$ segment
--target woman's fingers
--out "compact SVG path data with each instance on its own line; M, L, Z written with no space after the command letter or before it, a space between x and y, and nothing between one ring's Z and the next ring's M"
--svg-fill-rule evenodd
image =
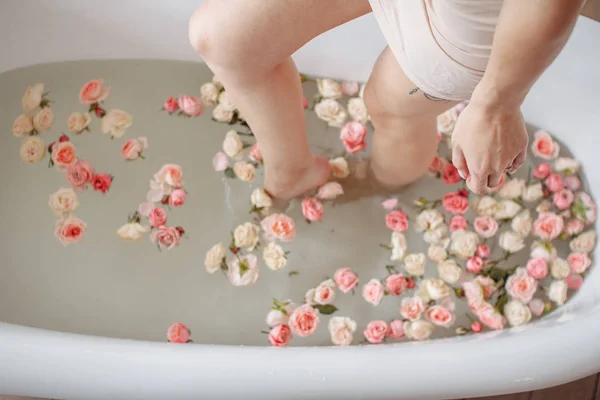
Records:
M489 175L487 184L488 188L493 188L497 187L500 183L501 180L504 173L504 171L500 171L500 172L497 171Z
M526 156L526 151L521 151L523 152L519 153L512 163L511 166L509 166L508 170L511 174L516 172L523 164L525 162Z
M467 179L469 176L469 170L467 166L467 163L461 148L457 145L453 145L452 160L453 165L457 168L459 174L463 179Z

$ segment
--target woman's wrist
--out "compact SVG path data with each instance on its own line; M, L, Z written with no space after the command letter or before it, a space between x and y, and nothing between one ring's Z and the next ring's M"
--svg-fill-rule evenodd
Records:
M470 102L487 109L509 109L520 108L528 92L529 87L523 88L517 88L516 85L507 85L498 82L498 79L494 79L484 75L484 77L476 87L471 98Z

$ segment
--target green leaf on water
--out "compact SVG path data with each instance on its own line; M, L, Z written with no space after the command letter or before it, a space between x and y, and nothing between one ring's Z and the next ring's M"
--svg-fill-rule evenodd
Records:
M227 178L234 179L236 178L235 172L234 172L233 168L229 167L224 172L224 173Z
M496 310L501 314L504 315L504 308L505 306L508 302L508 295L505 293L498 298L498 299L495 306Z
M318 310L319 310L320 313L324 315L330 315L337 311L339 309L333 305L314 305L313 307Z
M299 271L295 270L293 270L291 271L287 274L291 277L299 275Z

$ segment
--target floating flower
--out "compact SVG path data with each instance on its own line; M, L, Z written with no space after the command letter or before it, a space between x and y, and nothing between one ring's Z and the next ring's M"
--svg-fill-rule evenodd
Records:
M229 158L226 154L222 152L219 152L213 157L212 164L215 171L220 172L227 170L229 167Z
M533 225L533 221L531 218L529 209L525 209L514 218L511 223L511 229L516 233L523 238L528 237L531 232Z
M200 89L201 96L201 100L204 105L214 105L218 103L220 90L214 83L209 82L202 85Z
M255 283L259 277L258 260L256 256L252 254L246 254L246 255L234 257L228 264L227 276L233 286L247 286Z
M54 234L64 246L78 242L83 239L86 229L86 224L80 219L74 216L69 216L56 222L56 228Z
M261 225L264 232L268 240L279 240L283 242L290 242L294 240L296 233L295 223L291 218L283 214L272 214L262 220Z
M309 197L302 200L302 212L307 221L312 222L316 222L321 221L324 212L323 208L323 204L315 198Z
M358 283L358 277L351 269L347 268L340 268L335 271L334 276L334 280L336 284L340 291L344 293L348 293L356 287Z
M71 164L66 167L66 171L67 181L72 185L74 189L78 191L82 191L86 189L88 184L91 182L94 175L94 169L90 163L84 160L78 160Z
M311 300L313 304L325 305L332 304L335 300L335 283L331 278L319 284L314 290L313 296Z
M319 188L316 197L322 200L333 200L340 196L344 194L343 188L339 183L335 182L328 182Z
M504 307L504 315L508 323L512 326L519 326L523 325L527 323L531 320L532 316L531 310L526 305L521 302L516 300L512 300L507 303Z
M263 162L263 156L258 144L259 143L255 143L251 148L249 152L249 158L254 161L257 162Z
M76 194L73 189L67 188L60 188L59 190L51 194L49 198L49 207L53 210L54 214L58 217L64 216L73 213L79 206L79 202Z
M254 208L256 210L260 211L264 209L269 209L273 205L271 197L261 188L257 188L252 192L250 201Z
M533 228L533 234L538 237L542 239L547 241L556 239L560 234L564 227L564 222L562 217L550 212L543 212L539 213L538 217L534 223Z
M458 118L458 113L454 107L437 116L437 131L445 135L449 135L453 132L456 122Z
M449 284L453 284L457 283L460 279L462 272L462 270L454 259L447 259L438 264L438 272L441 279ZM472 259L473 257L469 258Z
M533 316L539 317L543 315L545 307L545 303L542 300L538 299L533 299L528 305L529 308Z
M148 215L148 217L150 224L153 228L158 228L165 225L167 221L167 215L166 211L162 208L158 207L154 207L150 212Z
M332 317L329 322L328 327L330 334L331 340L333 344L341 346L347 346L351 344L353 339L353 335L357 329L357 325L355 321L350 318L346 317Z
M358 94L359 93L360 87L358 83L353 81L343 81L341 85L341 89L344 94L348 96L354 96Z
M404 322L401 320L394 320L390 322L388 332L387 334L390 339L399 340L404 338L405 337L404 326Z
M163 108L167 113L171 114L179 110L179 105L178 101L175 97L171 96L165 101Z
M533 177L540 180L544 180L545 179L551 174L552 170L550 164L546 163L541 163L537 165L533 171Z
M527 262L526 268L528 273L533 279L540 280L544 279L548 274L548 264L546 260L542 258L532 258Z
M367 130L366 126L358 122L356 121L345 124L340 133L340 137L346 149L350 153L356 153L364 150L367 146L366 140Z
M90 105L104 101L109 96L110 92L110 86L105 86L102 79L87 81L82 87L79 93L79 99L80 103L86 105Z
M569 289L575 290L579 290L580 288L583 284L583 277L580 275L575 274L571 274L570 276L565 279L566 282Z
M477 247L476 253L478 257L482 258L486 258L490 256L491 252L490 248L487 245L483 244L479 244Z
M414 321L420 319L422 314L425 310L425 307L421 298L417 297L406 297L402 299L400 310L400 313L404 319Z
M557 255L557 251L555 247L549 242L534 242L531 247L531 255L530 253L531 258L541 258L547 261L553 260Z
M33 118L25 114L22 114L14 120L12 127L12 132L15 137L19 137L31 134L34 129L33 122Z
M554 280L550 285L548 292L548 298L553 302L560 306L564 304L567 298L568 286L565 280Z
M560 151L560 146L552 138L548 132L541 130L534 133L534 140L531 147L534 156L547 160L552 160L559 156L558 155Z
M583 221L579 219L570 219L566 224L564 230L565 233L570 236L577 235L581 233L585 227L585 225Z
M536 291L538 286L538 282L528 274L528 270L526 268L520 267L506 280L506 291L511 297L526 304L530 302Z
M439 279L427 279L422 282L422 287L424 291L430 299L435 300L441 300L450 296L451 294L451 288L443 281Z
M477 250L477 246L479 243L479 239L478 235L474 232L464 231L457 231L452 233L452 240L450 246L450 252L460 258L465 260L473 256Z
M132 125L132 117L126 112L122 110L118 109L111 109L100 121L100 129L102 133L107 134L111 134L112 138L120 138L126 133L126 129Z
M570 190L574 191L578 190L581 186L581 182L579 178L577 176L573 175L569 175L569 176L564 177L563 182L565 187Z
M523 249L525 246L524 240L521 236L516 233L512 231L505 231L500 235L498 243L501 248L506 251L510 253L516 253Z
M522 195L522 199L526 202L534 202L538 201L544 196L542 184L539 182L532 185L526 187L523 191Z
M475 274L479 274L483 268L483 261L481 257L479 256L480 252L478 250L477 252L478 256L474 256L468 259L466 263L466 268L468 272Z
M588 193L580 192L575 195L575 198L571 209L574 216L582 220L588 224L594 223L597 218L597 206Z
M269 333L268 337L270 344L276 347L286 347L291 339L292 337L291 331L289 326L284 324L279 324L281 325L274 326Z
M386 210L392 210L396 207L398 203L398 199L394 198L393 198L385 200L381 203L382 207Z
M289 324L293 334L301 337L305 337L314 334L319 324L319 319L318 310L307 304L306 304L295 309L290 316Z
M126 160L135 160L139 158L143 158L143 152L148 146L148 141L146 137L140 137L134 139L128 140L124 145L121 150L121 156Z
M90 182L94 190L98 191L104 194L109 190L112 184L113 178L110 174L101 173L93 175Z
M341 157L337 158L329 161L331 173L332 176L337 179L344 179L348 177L350 173L348 164L345 158Z
M314 109L317 117L327 122L328 122L329 126L334 127L341 128L348 116L346 111L336 100L332 99L326 99L316 104Z
M286 267L287 263L287 257L284 251L280 246L273 242L266 245L263 251L263 259L267 267L275 271L281 270Z
M558 174L551 174L544 182L546 187L552 192L557 192L561 190L564 186L562 178L562 176Z
M494 215L495 218L499 220L512 219L521 211L522 207L517 203L511 200L504 200L499 203L499 207Z
M388 327L386 321L371 321L367 326L364 332L363 332L365 337L369 342L373 344L377 344L383 342L386 336L388 331Z
M184 205L187 198L187 193L185 190L181 189L175 189L169 194L168 198L168 202L170 206L175 207L180 207Z
M240 248L245 248L250 252L254 250L258 243L259 239L260 227L249 222L244 224L237 226L233 233L233 242L235 247Z
M127 242L136 242L140 241L143 234L148 232L148 228L145 227L138 222L133 221L127 223L117 230L117 235L123 240Z
M46 153L46 148L45 144L42 139L36 136L24 138L20 151L20 156L22 161L26 163L32 164L41 161L44 157Z
M583 274L591 265L591 260L588 255L589 254L583 253L578 253L574 252L569 255L567 260L570 267L571 272L575 274Z
M404 330L407 338L420 341L428 339L432 334L435 328L434 325L427 321L417 320L418 321L405 322L404 326Z
M42 104L44 92L44 83L37 83L27 88L25 93L22 99L22 106L24 111L28 112L32 111Z
M355 121L365 124L369 118L367 109L363 99L358 97L354 97L356 98L351 98L348 102L348 112L351 118Z
M227 133L223 143L223 150L229 157L234 158L238 156L244 148L244 144L237 132L235 130L231 130L227 132Z
M178 106L182 113L188 116L193 117L197 117L202 115L203 111L202 100L194 96L184 95L180 95L178 98Z
M386 224L389 229L395 232L404 232L408 227L408 221L407 217L405 213L399 210L395 210L387 214L386 219Z
M211 248L206 254L204 264L206 269L208 273L212 274L221 269L227 266L225 261L226 253L226 248L222 243L218 243Z
M511 179L506 182L497 194L502 198L508 200L514 200L522 196L526 183L524 179L514 178L516 179Z
M151 241L158 246L159 249L165 248L169 250L179 245L180 240L181 236L181 228L177 228L164 226L160 226L152 232L151 237Z
M493 216L497 213L500 208L500 204L493 198L489 196L484 196L480 198L473 201L473 207L477 215L482 216Z
M428 251L428 257L429 257L431 261L438 263L443 261L448 258L448 254L445 247L443 246L433 244L429 246Z
M34 128L37 133L41 133L50 130L55 120L54 114L48 106L47 108L42 108L33 118L33 124Z
M408 286L408 282L403 274L393 274L388 276L385 280L385 289L389 295L399 296L403 294L406 290Z
M51 156L53 164L59 167L66 167L76 162L77 159L74 145L68 141L61 142L55 143L51 145Z
M384 293L384 288L380 281L375 279L371 279L368 283L364 285L362 293L364 299L368 302L375 306L377 306L380 302L383 297Z
M318 92L323 98L336 99L342 97L342 86L337 82L333 80L329 79L316 79Z
M445 195L442 201L443 207L449 212L453 214L464 214L468 209L469 204L468 199L462 192L453 192Z
M483 302L477 311L477 315L481 322L486 326L491 329L496 330L500 330L504 329L506 321L502 314L495 310L495 308L491 304Z
M213 109L212 116L215 121L220 122L230 123L233 119L235 114L233 110L229 110L225 109L226 108L219 104Z
M490 238L494 236L497 232L498 228L498 224L495 219L489 216L478 216L474 221L473 225L474 229L481 237L486 238Z
M266 322L268 326L273 327L282 324L288 324L290 316L297 306L290 300L287 300L281 303L277 301L269 312L266 318Z
M393 232L391 238L391 251L392 249L391 258L392 261L399 261L403 260L406 255L407 245L405 236L399 232Z
M461 181L462 179L459 174L457 169L453 164L449 163L443 167L443 168L441 172L442 174L442 179L444 183L448 185L453 184L455 184Z
M182 177L182 170L179 165L171 164L164 164L161 168L153 177L154 185L159 186L169 186L173 188L180 188L183 186Z
M574 174L578 172L580 168L580 163L576 160L572 158L564 157L560 157L555 160L554 167L555 171L560 173L569 175Z
M450 310L443 306L439 305L435 305L427 309L425 313L426 319L435 325L443 327L448 328L454 324L455 320L455 315Z
M69 115L67 122L67 128L69 132L76 134L81 134L85 130L89 131L89 125L91 121L91 116L89 112L82 113L78 112L74 112Z
M552 277L555 279L566 279L570 275L571 271L569 264L565 259L559 258L557 257L551 261L551 268L550 266Z
M235 163L233 167L233 171L236 177L242 181L247 182L253 181L256 176L256 171L254 165L247 162L240 161L240 162Z
M424 253L415 253L413 254L408 254L404 259L404 267L407 273L412 276L423 276L425 271L426 258Z

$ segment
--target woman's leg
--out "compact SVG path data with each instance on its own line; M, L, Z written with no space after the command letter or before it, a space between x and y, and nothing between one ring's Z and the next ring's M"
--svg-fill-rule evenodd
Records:
M456 102L438 99L428 95L417 88L405 75L390 49L386 48L378 59L365 89L364 99L374 127L372 169L375 176L383 185L394 187L409 184L420 178L427 170L436 153L437 145L436 116L453 106Z
M189 29L190 42L221 81L257 137L265 162L265 189L278 198L290 199L325 182L330 174L327 159L312 156L307 142L305 118L302 106L302 89L297 70L290 56L303 45L322 33L371 11L368 0L206 0L192 16Z

